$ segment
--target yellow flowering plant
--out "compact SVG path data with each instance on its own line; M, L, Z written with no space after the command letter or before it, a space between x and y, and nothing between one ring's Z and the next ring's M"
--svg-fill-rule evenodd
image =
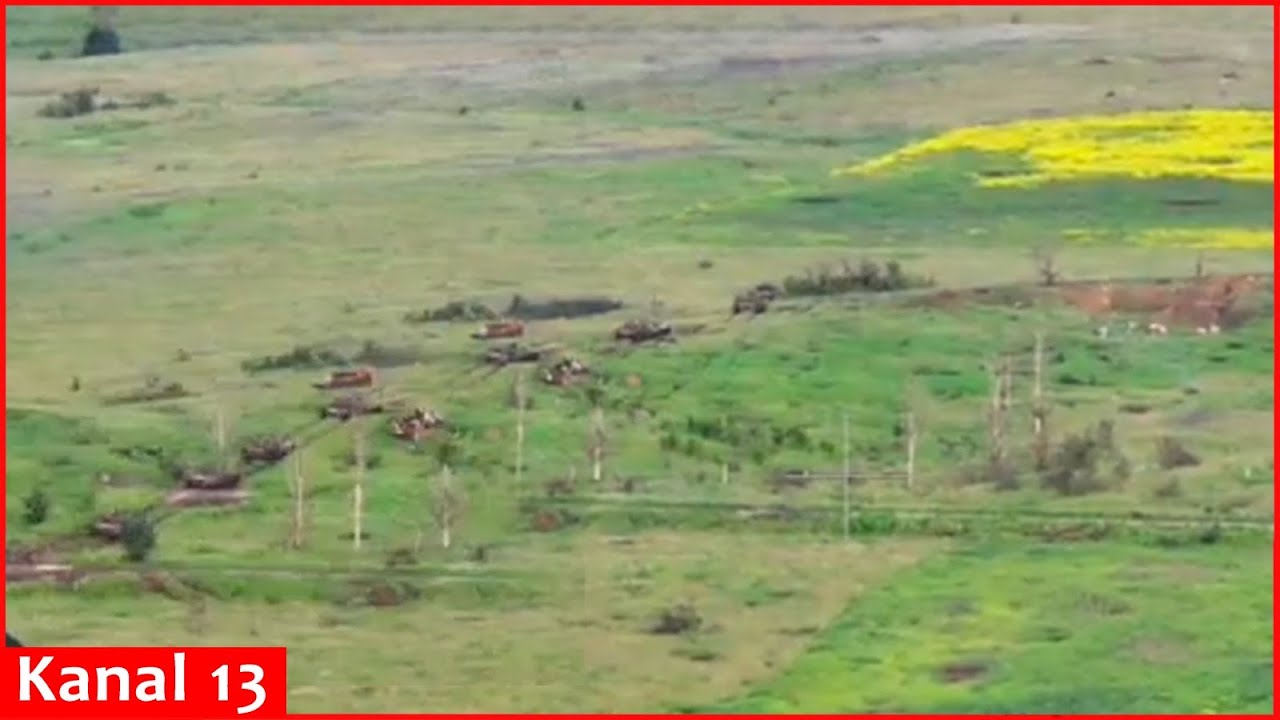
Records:
M833 176L867 176L895 169L923 158L965 152L1013 156L1023 161L1027 170L994 177L979 177L977 183L984 187L1032 187L1056 181L1107 178L1159 179L1166 178L1214 179L1250 183L1274 183L1274 114L1270 111L1200 109L1025 120L1003 124L956 129L860 164L833 170Z

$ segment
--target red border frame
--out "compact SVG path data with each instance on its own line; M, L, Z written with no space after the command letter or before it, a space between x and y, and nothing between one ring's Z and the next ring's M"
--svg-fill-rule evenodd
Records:
M1072 2L1054 2L1046 0L1031 0L1020 4L983 0L967 2L915 2L911 0L880 0L876 2L840 1L810 2L769 2L761 0L685 2L674 0L639 2L632 0L599 0L595 2L575 2L571 0L546 0L542 2L489 0L472 0L468 2L415 2L411 0L384 0L376 2L343 2L339 0L283 0L275 2L260 2L253 0L217 0L210 2L165 2L161 0L135 0L111 3L118 6L354 6L577 6L581 7L604 6L849 6L867 5L874 6L1125 6L1267 6L1276 7L1276 0L1235 0L1228 2L1193 2L1189 0L1126 2L1108 2L1104 0L1076 0ZM482 718L494 720L529 717L521 714L419 714L400 713L376 715L289 714L288 718L315 720L363 718ZM85 4L71 0L39 0L31 2L12 2L5 0L4 6L76 6ZM817 720L825 718L872 718L876 715L827 714L794 716ZM1276 647L1274 633L1275 619L1280 616L1275 610L1273 585L1273 683L1280 678L1275 669ZM611 716L626 720L641 720L664 717L658 714L628 714ZM755 717L751 715L705 715L710 720L728 720ZM0 383L0 397L7 409L7 364L4 378ZM561 714L547 716L586 720L598 715ZM1149 717L1192 718L1196 715L1140 716L1111 715L1102 717ZM6 260L0 257L0 282L6 279ZM913 718L948 717L944 715L900 715L892 717ZM1273 395L1280 386L1276 381L1276 364L1273 356ZM1273 535L1272 558L1273 579L1276 566L1276 547ZM1011 717L1067 717L1063 715L1016 715ZM1264 715L1227 715L1235 718L1268 717ZM1276 90L1280 90L1280 81L1275 80L1273 63L1273 82ZM5 338L6 327L0 326L0 338ZM1273 425L1273 443L1280 434ZM0 593L0 610L4 610L4 597ZM5 517L0 514L0 530L4 527ZM6 428L0 428L0 439L5 437ZM0 39L8 31L0 27ZM1275 34L1273 18L1273 54ZM0 82L7 85L7 75ZM1 469L6 458L0 458ZM1280 329L1280 320L1273 320ZM5 560L0 557L0 568Z

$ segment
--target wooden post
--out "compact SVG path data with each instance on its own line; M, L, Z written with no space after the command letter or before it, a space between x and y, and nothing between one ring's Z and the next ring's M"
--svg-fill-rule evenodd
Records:
M363 520L362 516L364 496L365 464L365 451L363 427L357 422L354 429L354 445L355 479L353 491L353 547L356 552L360 551L362 546L362 532Z
M906 486L909 491L914 489L917 437L917 430L915 414L911 409L906 414L906 429L907 433L906 454Z
M515 447L515 475L517 488L522 488L523 468L524 461L523 454L525 435L525 391L523 370L518 370L515 377L515 401L517 405L517 417Z
M1033 380L1033 403L1032 407L1033 427L1033 443L1032 450L1034 466L1038 471L1047 468L1048 455L1047 416L1048 410L1043 393L1043 333L1037 332L1035 338Z
M1194 273L1196 278L1202 278L1204 274L1204 256L1203 252L1198 252L1196 258Z
M851 449L848 411L844 411L843 416L843 483L842 500L843 534L845 541L849 540L851 533L851 520L850 516L851 510Z

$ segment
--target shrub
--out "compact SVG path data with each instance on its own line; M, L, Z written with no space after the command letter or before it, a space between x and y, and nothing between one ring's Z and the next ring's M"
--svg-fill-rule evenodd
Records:
M513 296L505 312L507 317L523 320L569 319L609 313L623 308L624 304L620 301L605 297L593 296L537 301L529 299L517 294Z
M651 633L661 635L681 635L693 633L701 627L703 620L694 607L687 604L681 604L662 610L651 629Z
M48 517L51 507L50 499L42 489L37 488L24 498L24 507L23 518L26 523L33 526L42 524Z
M118 33L114 30L109 28L93 27L88 32L83 40L82 56L86 57L117 54L121 52L121 43Z
M127 516L123 521L121 539L124 545L126 557L133 562L141 562L147 559L155 547L157 540L156 530L154 521L146 513L134 513Z
M262 356L244 361L241 365L243 371L250 374L274 370L295 369L313 369L348 364L347 358L332 350L318 346L300 345L282 354Z
M1156 440L1156 462L1161 469L1168 470L1184 467L1192 467L1200 464L1200 459L1184 447L1179 440L1166 436Z
M1075 496L1104 490L1113 483L1123 482L1129 476L1129 463L1116 447L1114 439L1114 424L1108 420L1104 420L1078 434L1069 435L1056 447L1049 460L1048 466L1041 475L1042 483L1062 495ZM1113 462L1110 473L1100 472L1100 465L1105 459Z
M409 313L405 315L404 320L410 323L472 321L483 321L496 320L500 317L495 311L482 304L469 301L453 301L438 308Z
M874 261L863 259L855 269L847 261L841 263L840 269L836 270L823 266L805 271L804 275L787 277L783 282L783 288L788 295L799 296L816 296L852 293L886 292L933 286L932 278L912 275L906 272L897 261L889 261L882 267Z
M61 94L59 98L46 104L38 111L38 115L49 118L70 118L86 115L95 111L98 88L82 88Z

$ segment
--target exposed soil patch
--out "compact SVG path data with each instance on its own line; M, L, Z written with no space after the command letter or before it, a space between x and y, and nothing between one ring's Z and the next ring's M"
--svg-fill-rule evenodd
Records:
M1226 329L1237 327L1256 316L1272 284L1272 274L1244 274L1237 275L1176 279L1151 279L1107 282L1089 281L1063 283L1054 287L1006 286L942 290L907 300L907 306L956 311L975 305L1022 308L1041 303L1064 303L1093 317L1132 316L1170 328L1203 329L1213 328Z
M242 507L247 504L251 496L247 490L236 488L220 489L181 488L172 492L165 498L165 502L169 507L178 508L207 507Z
M960 661L947 664L939 670L939 676L942 681L949 684L965 683L978 681L987 675L989 668L985 662L977 661Z
M1185 644L1170 640L1156 639L1144 639L1136 642L1131 650L1136 659L1145 663L1163 665L1183 665L1194 660L1193 654Z

